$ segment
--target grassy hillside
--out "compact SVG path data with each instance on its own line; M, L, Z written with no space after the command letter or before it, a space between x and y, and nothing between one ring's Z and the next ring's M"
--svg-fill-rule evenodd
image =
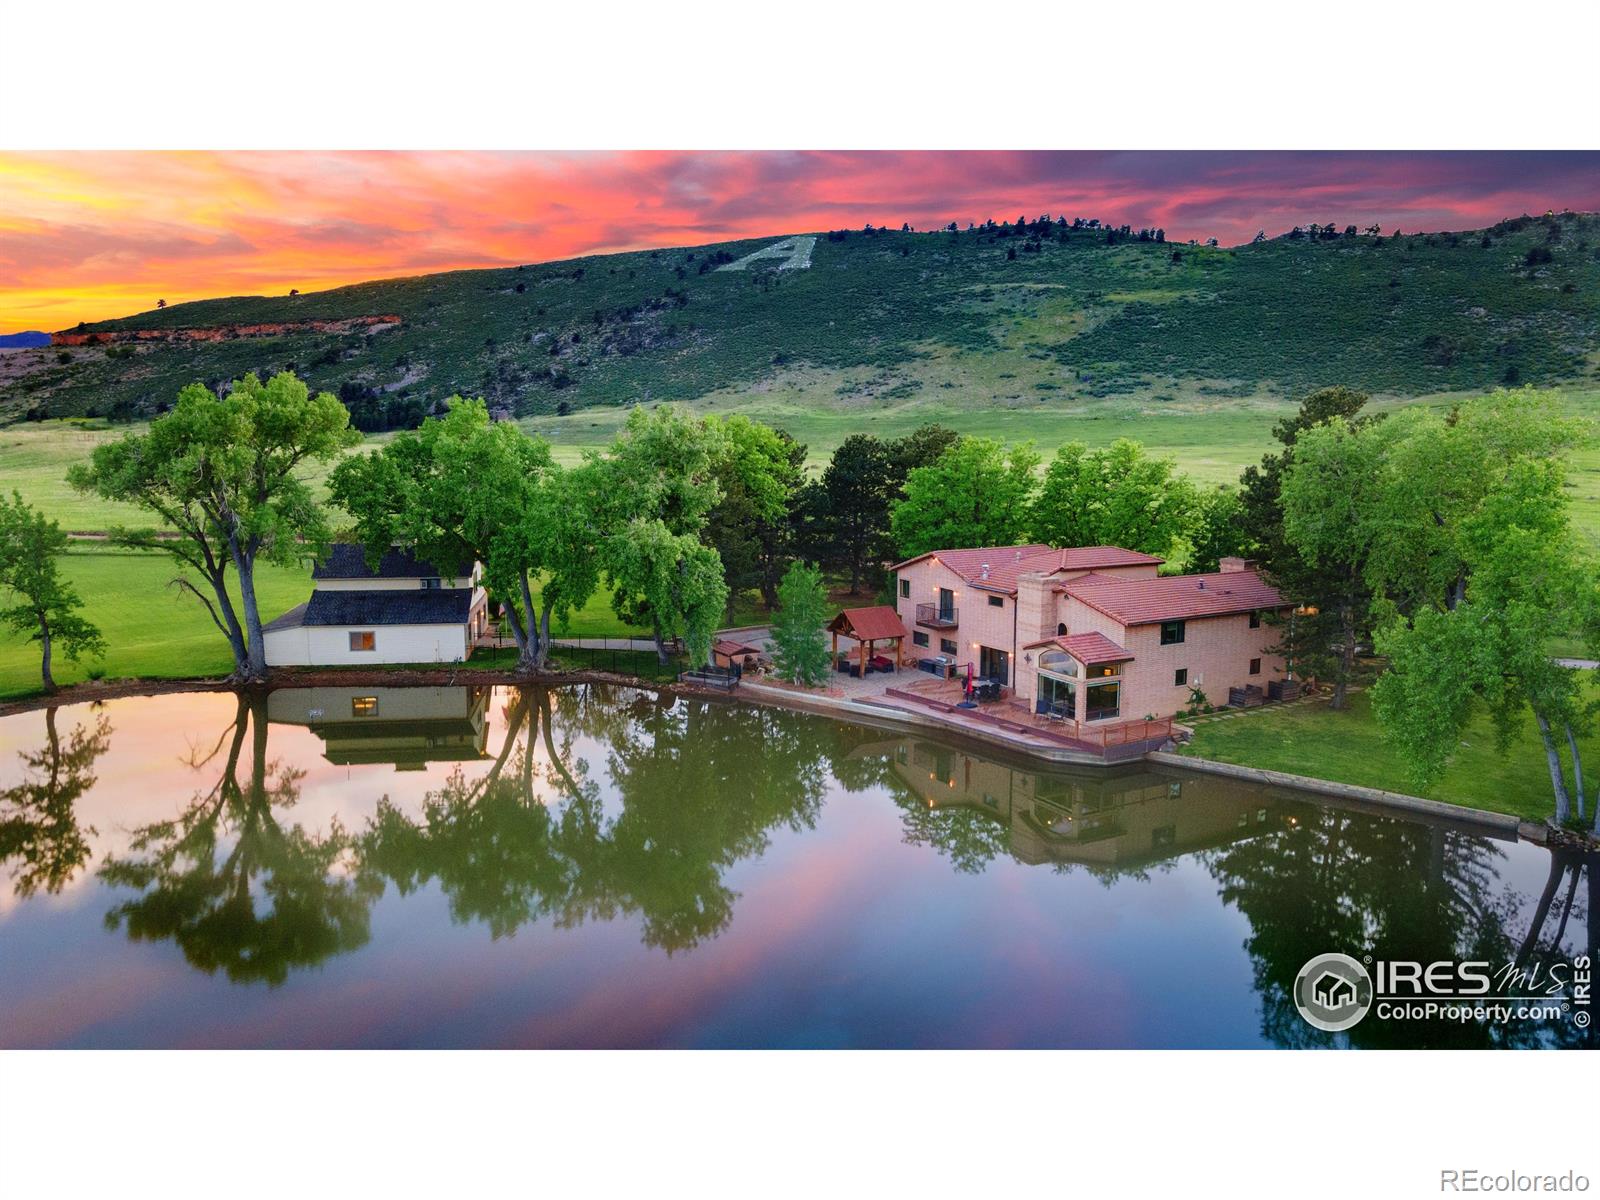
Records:
M156 412L184 384L291 367L319 388L341 389L367 429L409 425L453 392L477 393L518 416L539 417L641 402L694 399L708 406L771 403L843 414L922 407L1071 416L1118 404L1146 413L1220 407L1244 412L1334 381L1404 398L1518 382L1594 385L1600 373L1600 217L1570 215L1505 222L1487 231L1393 237L1281 238L1228 249L1130 240L1111 245L1102 230L992 228L952 233L856 232L818 237L809 269L779 271L771 258L743 270L716 269L778 238L382 281L294 297L219 298L80 328L101 335L290 323L268 336L11 351L0 374L0 418L88 415L133 418ZM398 325L332 334L292 324L387 315Z

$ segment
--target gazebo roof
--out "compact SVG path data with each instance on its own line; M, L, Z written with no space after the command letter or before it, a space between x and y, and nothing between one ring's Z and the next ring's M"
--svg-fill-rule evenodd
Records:
M895 608L888 606L873 606L842 610L827 627L830 632L841 634L862 642L888 640L907 637L908 633Z

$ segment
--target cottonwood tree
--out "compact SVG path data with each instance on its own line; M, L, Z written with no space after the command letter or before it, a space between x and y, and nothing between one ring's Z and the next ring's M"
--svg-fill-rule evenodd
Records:
M0 495L0 597L12 602L0 611L0 622L37 641L41 650L41 680L47 693L57 690L52 671L53 654L58 645L71 661L104 654L105 644L99 629L81 615L82 602L72 585L61 578L57 558L67 546L67 537L57 523L25 503L18 492L8 501Z
M934 464L912 470L907 479L904 499L893 511L891 526L898 553L907 557L946 547L1011 544L1020 541L1028 530L1038 455L1029 442L1009 448L992 439L964 438L946 450Z
M1035 539L1061 546L1114 545L1151 554L1170 556L1177 542L1194 532L1200 523L1201 505L1199 490L1178 471L1174 458L1150 456L1138 442L1118 438L1110 447L1092 450L1079 441L1063 444L1047 467L1043 486L1033 506L1032 526Z
M563 479L544 440L529 436L513 423L492 421L484 400L452 397L443 416L426 420L419 429L399 434L374 454L346 458L330 476L330 494L355 520L356 532L374 562L393 544L405 544L420 558L454 574L467 574L475 562L483 564L485 588L500 601L519 651L518 669L543 668L548 658L550 617L558 607L581 607L596 583L593 538L586 544L581 536L589 519L581 490ZM540 603L535 603L535 579L544 577Z
M601 533L599 563L613 590L613 609L622 621L651 628L661 665L668 663L667 640L681 635L694 663L709 661L712 634L727 602L728 590L718 552L702 540L711 511L721 497L715 468L726 452L727 439L720 425L687 417L668 406L649 411L636 408L606 454L587 459L598 483L596 522Z
M1197 522L1188 535L1189 547L1186 565L1186 571L1200 573L1216 572L1219 568L1221 558L1231 556L1248 556L1250 542L1242 527L1243 507L1239 492L1226 486L1201 491L1197 508Z
M1503 748L1531 710L1545 748L1558 823L1589 818L1579 739L1591 730L1594 708L1580 674L1554 663L1547 648L1551 633L1566 633L1594 643L1597 626L1597 565L1569 527L1567 454L1589 441L1589 426L1569 416L1556 398L1527 390L1472 399L1445 416L1418 409L1361 432L1381 453L1377 487L1362 516L1367 544L1367 573L1385 615L1377 643L1391 666L1374 691L1375 706L1386 733L1404 747L1419 783L1428 784L1441 772L1467 721L1487 710Z
M112 530L115 543L163 552L201 575L210 595L182 576L173 582L200 600L234 652L236 681L259 681L266 673L262 623L256 592L256 566L262 562L288 566L306 555L324 555L331 535L322 507L296 472L312 462L331 460L360 440L343 405L330 393L313 394L292 373L282 372L265 383L248 374L220 397L198 382L181 389L174 409L154 421L148 430L96 448L89 463L72 467L68 479L77 489L136 506L160 519L160 528ZM227 584L230 568L237 577L237 606Z
M793 682L816 687L826 679L830 664L830 655L822 628L827 619L827 595L820 573L814 566L798 561L791 565L779 586L780 606L773 620L774 664L780 676Z
M725 451L715 470L721 496L708 515L705 540L720 553L731 597L753 589L758 590L769 609L777 602L777 586L790 546L792 528L790 517L795 494L802 483L806 448L784 433L738 415L717 421L725 437Z
M1403 614L1427 607L1451 609L1463 598L1470 567L1461 542L1484 502L1503 482L1509 465L1521 460L1542 461L1560 459L1587 439L1586 424L1568 415L1557 396L1526 389L1468 399L1446 414L1427 408L1411 408L1361 430L1360 435L1377 443L1381 460L1376 493L1364 519L1371 527L1368 578L1376 594Z

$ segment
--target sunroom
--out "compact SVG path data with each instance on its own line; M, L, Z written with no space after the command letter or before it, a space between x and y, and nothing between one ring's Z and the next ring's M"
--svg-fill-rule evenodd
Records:
M1123 664L1133 661L1133 655L1100 633L1089 633L1052 638L1024 649L1035 654L1036 682L1035 712L1050 719L1082 724L1118 719L1121 714Z

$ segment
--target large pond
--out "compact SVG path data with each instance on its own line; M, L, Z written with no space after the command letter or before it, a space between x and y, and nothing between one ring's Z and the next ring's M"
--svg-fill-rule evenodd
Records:
M1364 1020L1346 1033L1323 1033L1300 1018L1291 991L1305 960L1326 951L1421 961L1470 958L1537 969L1594 948L1595 863L1457 830L1323 805L1210 777L1140 767L1088 772L1044 770L969 747L778 710L587 685L570 689L292 689L257 698L192 693L34 712L0 720L0 1046L1177 1047L1574 1045L1586 1036L1564 1020Z

